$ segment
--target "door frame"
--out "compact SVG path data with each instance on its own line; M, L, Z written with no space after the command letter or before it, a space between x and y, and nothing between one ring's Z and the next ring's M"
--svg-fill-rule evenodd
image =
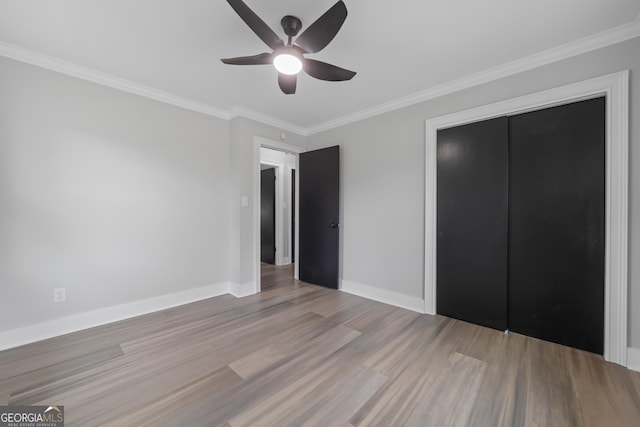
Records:
M425 313L436 315L436 247L437 140L437 130L507 115L512 115L602 96L606 96L605 170L605 209L606 214L605 241L605 303L604 358L608 361L627 367L627 309L628 287L628 160L629 106L629 70L619 72L548 90L426 120L425 163L425 258L424 283Z
M261 162L260 147L263 147L288 153L295 155L295 168L297 171L299 161L298 154L305 152L306 148L296 146L255 136L253 150L253 221L253 256L255 293L260 292L261 288L260 257L260 178ZM298 180L299 175L296 173L296 202L295 259L298 260L298 225L299 221L298 216L298 193L299 189ZM294 271L294 278L298 279L299 275L298 263L296 261ZM278 259L278 251L276 251L276 259ZM276 218L280 217L276 212Z

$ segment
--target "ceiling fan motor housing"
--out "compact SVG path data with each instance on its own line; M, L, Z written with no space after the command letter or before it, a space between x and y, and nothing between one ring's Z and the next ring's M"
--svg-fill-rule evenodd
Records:
M302 27L301 20L295 16L287 15L282 18L281 24L286 35L290 37L295 37L298 33Z

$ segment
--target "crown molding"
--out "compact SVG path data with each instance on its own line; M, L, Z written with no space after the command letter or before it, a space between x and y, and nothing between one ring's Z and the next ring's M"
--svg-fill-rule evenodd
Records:
M343 117L306 129L307 135L311 135L365 119L371 117L430 100L452 93L510 76L578 55L632 39L640 36L640 14L635 21L571 42L516 60L473 74L370 108L358 111Z
M307 129L282 120L273 117L241 106L235 106L228 112L228 118L232 119L237 117L241 117L249 119L284 130L289 132L298 134L302 136L306 136L309 134Z
M409 95L329 121L311 127L305 128L241 106L237 106L226 110L117 77L112 75L0 41L0 55L54 71L172 105L218 118L228 120L238 117L242 117L304 136L308 136L412 105L503 78L581 54L635 38L640 36L640 14L635 21L553 48L470 75Z
M203 103L124 79L93 69L75 64L53 57L4 42L0 41L0 56L6 57L43 68L116 89L186 109L222 119L229 119L229 114L225 110Z

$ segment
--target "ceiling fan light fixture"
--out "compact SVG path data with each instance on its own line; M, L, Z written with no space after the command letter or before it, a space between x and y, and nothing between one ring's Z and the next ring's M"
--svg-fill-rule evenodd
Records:
M287 52L283 52L275 56L273 60L273 64L277 71L283 74L290 75L294 75L299 73L302 69L302 62L298 55L296 55Z
M266 52L255 55L220 59L223 63L233 65L260 65L273 64L278 72L278 83L283 93L288 95L296 93L297 73L303 70L310 76L319 80L332 81L344 81L349 80L355 76L355 72L327 63L309 58L303 55L317 53L323 49L333 40L347 17L347 10L343 0L339 0L327 11L298 35L303 26L300 19L292 15L287 15L282 18L281 25L287 37L286 42L275 33L264 21L241 0L226 0L229 4L254 33L270 48L272 52Z

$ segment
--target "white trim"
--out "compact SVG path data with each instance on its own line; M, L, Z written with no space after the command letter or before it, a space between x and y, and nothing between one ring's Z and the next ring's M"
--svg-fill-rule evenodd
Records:
M229 293L235 297L240 298L252 295L256 293L255 288L256 290L256 283L252 282L242 284L232 283L229 286Z
M196 112L226 120L229 120L229 113L222 109L200 102L124 79L93 69L81 66L53 57L0 41L0 55L26 63L88 81L134 94Z
M340 290L344 292L387 304L406 309L420 313L424 313L424 300L420 298L410 296L358 283L342 279L340 285Z
M254 293L260 292L261 287L260 280L260 169L260 162L261 158L260 151L260 146L290 153L296 155L296 170L298 167L298 154L306 151L305 148L267 139L259 136L254 136L253 159L253 255L252 264L254 267L253 277L254 275ZM296 261L294 276L298 280L298 264ZM298 235L298 221L296 221L296 241ZM298 260L298 247L296 242L296 252L295 256ZM296 217L298 210L296 205ZM298 178L296 173L296 181Z
M232 107L228 114L230 120L236 117L242 117L275 127L293 133L304 136L308 135L307 129L273 117L263 113L239 106Z
M221 283L132 302L68 316L11 330L0 332L0 351L7 349L62 335L150 313L214 297L229 293L229 283Z
M426 121L425 226L425 313L436 314L436 167L437 130L462 124L560 104L597 95L606 95L607 102L606 167L606 237L605 260L605 360L626 366L627 348L627 280L628 256L627 252L628 224L628 137L629 126L628 109L629 71L624 71L557 88L432 119Z
M179 96L130 81L4 42L0 42L0 55L61 73L163 102L183 108L227 120L237 117L243 117L304 136L308 136L371 117L429 100L458 91L499 79L581 54L635 38L640 36L640 15L635 21L571 42L467 76L437 86L332 120L313 126L305 128L241 106L235 106L227 111L204 103Z
M633 348L629 347L628 350L627 363L628 361L627 367L628 369L640 372L640 349Z
M297 146L281 142L272 140L258 136L254 136L254 142L258 142L260 146L292 154L299 154L307 151L307 149L302 147Z
M496 66L437 86L366 109L305 129L304 135L311 135L349 124L371 117L423 102L466 89L500 79L585 53L629 40L640 36L640 14L635 21L571 42L519 59Z
M294 279L299 280L299 268L300 264L299 259L299 226L300 220L299 211L300 189L299 164L299 155L295 155L295 168L296 172L295 177L295 223L294 238L295 236L294 255Z
M296 209L293 209L294 198L292 196L292 188L297 188L297 184L295 187L291 179L292 171L295 171L297 167L298 156L295 156L294 165L288 165L286 168L286 181L290 185L285 189L286 193L287 216L285 224L291 225L294 219L291 213ZM296 229L294 233L288 232L288 256L283 260L283 264L287 265L291 263L291 259L296 259L294 254L291 250L297 248L297 243L293 240L297 239L295 235ZM298 279L298 274L295 272L295 278ZM296 217L294 224L297 224L297 219Z

